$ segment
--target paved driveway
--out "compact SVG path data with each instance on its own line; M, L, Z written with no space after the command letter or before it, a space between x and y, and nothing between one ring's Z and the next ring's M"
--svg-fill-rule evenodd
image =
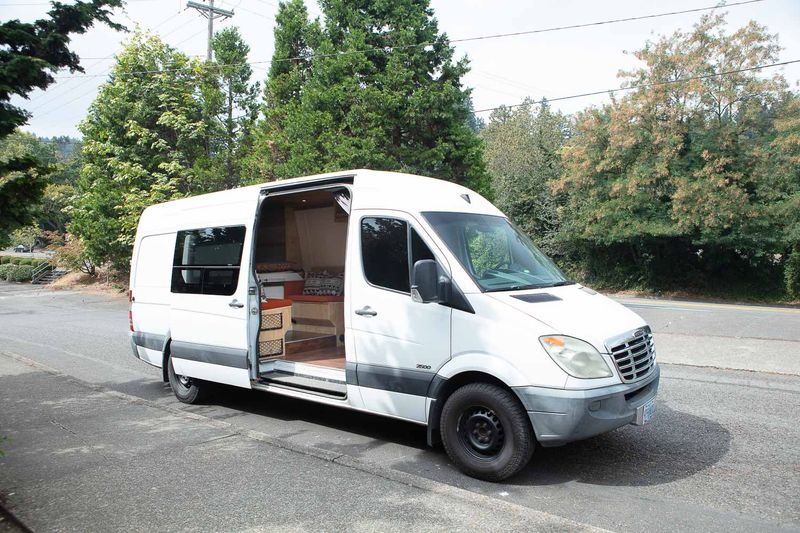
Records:
M538 449L529 468L507 483L491 484L468 478L454 469L443 452L425 447L425 430L419 426L252 391L223 388L209 405L187 406L178 403L160 379L160 371L132 358L127 335L127 299L98 295L0 287L0 352L15 353L48 365L88 383L123 392L163 406L296 445L311 446L459 488L505 502L605 528L624 531L685 529L717 531L800 528L800 429L797 423L800 389L796 358L800 356L800 312L765 308L716 307L708 304L623 300L653 324L663 372L655 422L645 428L627 427L603 436L556 449ZM749 356L724 357L730 350L736 343L757 348ZM244 459L256 466L272 459L266 455Z

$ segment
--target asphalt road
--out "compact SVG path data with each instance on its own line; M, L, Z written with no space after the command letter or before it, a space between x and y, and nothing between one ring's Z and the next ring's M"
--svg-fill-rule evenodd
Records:
M539 511L604 528L623 531L691 529L713 531L800 529L800 430L797 413L800 403L800 311L793 309L622 299L653 326L662 368L662 381L654 424L641 428L629 426L597 438L555 449L538 449L530 466L523 473L503 484L484 483L462 475L452 467L443 451L426 448L424 427L252 391L222 388L209 405L191 406L180 405L160 379L160 371L132 358L127 335L127 300L83 293L59 293L18 285L0 285L0 352L16 354L47 365L83 381L145 399L156 405L220 421L290 443L314 447L418 476Z

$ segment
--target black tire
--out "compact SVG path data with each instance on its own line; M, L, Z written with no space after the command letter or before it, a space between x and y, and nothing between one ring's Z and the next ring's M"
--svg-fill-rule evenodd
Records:
M446 401L440 419L440 428L443 445L450 458L460 470L469 476L488 481L501 481L515 475L529 463L535 447L535 438L530 421L523 407L510 391L494 384L484 383L472 383L457 389Z
M190 404L194 404L202 402L207 398L209 390L209 386L206 382L176 374L170 357L168 360L168 377L170 385L177 399L184 403Z

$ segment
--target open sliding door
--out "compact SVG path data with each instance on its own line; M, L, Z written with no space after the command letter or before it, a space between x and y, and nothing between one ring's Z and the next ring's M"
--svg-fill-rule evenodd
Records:
M251 234L257 201L254 197L250 206L244 204L232 213L236 218L220 218L218 223L197 227L196 223L177 232L173 261L171 285L171 355L176 373L189 377L250 388L249 353L249 325L250 307L249 303ZM232 205L225 205L225 210L230 212ZM250 214L242 212L246 207Z

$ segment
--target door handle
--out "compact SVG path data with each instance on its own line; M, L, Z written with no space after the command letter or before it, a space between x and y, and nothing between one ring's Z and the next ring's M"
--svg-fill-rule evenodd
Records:
M239 302L235 299L230 302L229 303L228 305L233 308L243 308L245 304Z
M370 306L366 306L364 307L355 311L356 315L372 317L377 315L376 311L372 310Z

